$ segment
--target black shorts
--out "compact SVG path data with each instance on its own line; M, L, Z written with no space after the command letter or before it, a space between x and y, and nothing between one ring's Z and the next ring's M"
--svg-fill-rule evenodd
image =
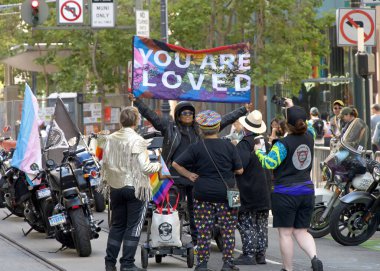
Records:
M294 196L285 194L276 193L272 193L271 197L272 203L273 225L274 228L285 227L291 227L299 229L304 228L309 228L312 214L314 207L314 194Z

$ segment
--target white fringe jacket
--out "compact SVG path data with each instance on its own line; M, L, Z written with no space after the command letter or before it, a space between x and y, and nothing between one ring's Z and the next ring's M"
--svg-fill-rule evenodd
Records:
M105 142L99 142L103 148L102 173L103 181L107 183L110 187L118 189L127 186L133 186L135 189L135 197L141 200L151 200L151 189L148 175L152 173L157 172L161 169L161 164L150 162L147 148L149 142L136 133L132 128L121 128L121 129L105 137Z

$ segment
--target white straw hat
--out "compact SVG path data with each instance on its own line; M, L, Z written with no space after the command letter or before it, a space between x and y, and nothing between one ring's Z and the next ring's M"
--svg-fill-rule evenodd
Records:
M262 115L260 111L256 110L255 110L251 112L246 116L244 116L239 118L239 122L248 130L252 132L257 134L261 134L265 132L267 128L265 123L262 119Z

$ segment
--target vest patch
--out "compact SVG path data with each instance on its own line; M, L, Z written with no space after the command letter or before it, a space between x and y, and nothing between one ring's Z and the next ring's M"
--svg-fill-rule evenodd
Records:
M299 146L298 146L293 155L292 160L294 167L298 170L303 170L309 167L311 163L312 159L311 152L310 148L307 145L303 144Z

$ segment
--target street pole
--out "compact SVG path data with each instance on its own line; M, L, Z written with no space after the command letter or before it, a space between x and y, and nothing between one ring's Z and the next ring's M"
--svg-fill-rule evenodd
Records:
M356 55L355 54L356 73L361 79L362 86L361 91L361 95L362 105L361 109L362 113L362 118L366 123L370 132L371 130L370 105L370 82L369 78L374 71L374 55L370 54L365 50L364 37L364 28L358 28L357 30L358 34L357 39L357 45L358 51ZM371 134L369 131L367 141L367 149L371 149Z
M167 20L168 22L167 15L167 0L161 0L161 40L166 43L168 43L168 25ZM170 109L170 105L168 100L163 100L161 104L161 108L162 118L166 120L170 119L169 118Z
M37 95L37 72L33 72L35 71L31 72L32 80L32 89L31 89L34 95Z
M143 9L143 5L142 0L135 0L135 10L142 10Z

